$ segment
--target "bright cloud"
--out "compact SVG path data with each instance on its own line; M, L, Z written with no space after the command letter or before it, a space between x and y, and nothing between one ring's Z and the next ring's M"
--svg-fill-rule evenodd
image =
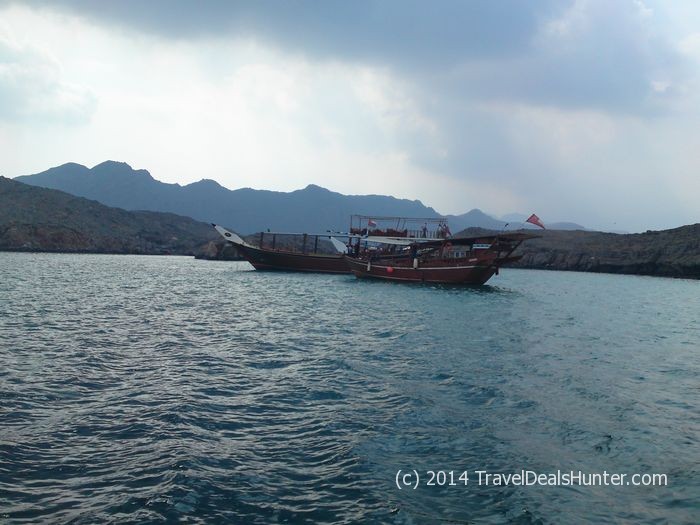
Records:
M0 24L0 118L23 122L54 120L72 123L84 121L90 117L95 108L95 96L83 86L70 82L65 76L58 61L47 50L19 40L6 22Z

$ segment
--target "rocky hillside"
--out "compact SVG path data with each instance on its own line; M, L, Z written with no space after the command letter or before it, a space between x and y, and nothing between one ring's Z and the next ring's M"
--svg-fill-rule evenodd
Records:
M32 186L9 179L0 176L0 250L113 253L150 254L195 254L201 246L212 240L216 240L218 236L210 225L174 214L142 211L131 212L106 206L94 201L78 197L59 191Z
M553 231L547 230L538 232L542 237L524 242L520 250L524 257L515 266L527 268L633 274L700 279L700 223L668 230L654 231L638 234L621 234L581 231Z

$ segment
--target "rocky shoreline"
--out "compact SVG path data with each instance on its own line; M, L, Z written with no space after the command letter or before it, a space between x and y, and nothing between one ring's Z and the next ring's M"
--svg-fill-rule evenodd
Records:
M543 231L540 238L529 240L522 245L518 252L523 255L522 259L511 266L522 268L621 274L630 274L681 278L700 279L700 224L695 224L669 230L649 231L639 234L619 234L583 231Z

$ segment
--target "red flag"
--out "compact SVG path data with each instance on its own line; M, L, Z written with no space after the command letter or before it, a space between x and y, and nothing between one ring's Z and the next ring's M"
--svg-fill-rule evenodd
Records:
M374 220L370 219L368 221L368 226L372 227L376 227L377 225L377 224Z
M542 230L546 228L537 215L533 214L525 221L532 224L533 224L542 228Z

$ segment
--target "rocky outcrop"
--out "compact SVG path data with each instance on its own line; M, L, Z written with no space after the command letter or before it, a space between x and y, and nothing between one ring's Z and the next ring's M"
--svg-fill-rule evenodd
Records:
M639 234L620 234L580 231L542 231L539 238L526 241L518 251L524 256L515 266L525 268L649 275L700 279L700 224L694 224L669 230L649 231Z
M235 247L230 243L222 240L218 242L211 241L200 247L195 253L195 258L209 260L221 260L228 261L245 260L239 253Z

